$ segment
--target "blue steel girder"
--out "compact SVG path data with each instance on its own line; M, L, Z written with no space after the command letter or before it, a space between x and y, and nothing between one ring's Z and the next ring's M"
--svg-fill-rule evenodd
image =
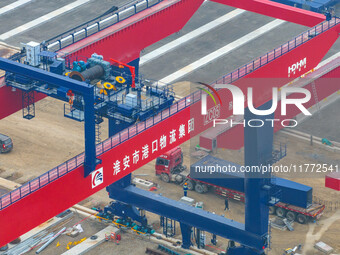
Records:
M140 208L162 216L167 217L189 226L195 227L201 230L209 232L228 239L231 239L243 245L261 250L263 250L263 248L266 236L262 236L246 231L244 224L231 220L219 215L214 214L185 204L135 187L131 185L125 188L118 187L114 183L106 188L111 198L121 202L133 205Z
M264 189L264 185L270 185L271 181L271 172L252 172L250 171L245 173L245 225L246 230L255 234L262 235L267 235L268 231L269 213L269 209L267 201L269 201L269 195L268 191ZM262 127L258 128L247 125L244 129L244 156L245 166L260 166L265 165L272 156L274 129L270 122L264 121L267 119L274 119L274 114L266 115L262 116L254 114L246 107L244 118L246 123L251 120L263 121L265 123ZM261 110L269 109L272 105L272 101L269 101L256 109Z
M75 80L56 74L34 67L16 62L5 58L0 58L0 69L10 73L19 74L30 78L36 80L42 81L52 85L65 87L75 92L82 94L85 104L84 110L85 120L84 128L85 130L85 154L84 173L84 177L87 177L91 172L95 170L96 164L95 134L95 117L94 102L95 104L94 95L94 87L89 84Z

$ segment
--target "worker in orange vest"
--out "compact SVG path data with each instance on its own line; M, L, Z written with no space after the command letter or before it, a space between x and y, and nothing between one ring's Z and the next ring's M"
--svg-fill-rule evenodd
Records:
M186 197L187 196L188 186L186 181L183 186L184 196Z

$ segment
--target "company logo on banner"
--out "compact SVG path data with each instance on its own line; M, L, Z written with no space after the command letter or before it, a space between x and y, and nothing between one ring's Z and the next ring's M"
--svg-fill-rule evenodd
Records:
M303 68L305 69L307 64L307 58L305 57L306 58L302 59L299 61L295 63L288 67L288 77L290 77L291 73L295 74L296 70L301 71L302 67Z
M91 174L92 176L92 188L94 188L98 186L103 183L103 168L101 168L95 171Z
M228 89L231 93L233 98L231 103L228 105L232 105L233 115L238 116L243 116L245 112L245 102L246 100L249 111L255 115L262 116L273 114L276 110L280 100L281 106L281 115L286 117L287 113L287 105L295 105L304 115L308 116L312 115L304 106L303 104L309 102L311 95L310 91L304 88L292 87L282 87L279 95L279 88L273 87L272 90L272 104L270 109L262 110L255 108L253 100L253 88L249 87L247 91L247 96L245 96L242 90L238 87L234 85L228 84L216 84L214 88L221 89ZM202 94L201 107L201 113L205 118L206 124L212 120L206 116L214 116L213 112L207 110L207 94L211 96L214 101L216 106L216 102L212 96L210 92L206 94ZM294 127L297 125L297 121L293 119L282 120L281 123L284 127ZM261 127L265 123L261 120L255 119L253 120L249 120L249 126L254 127ZM214 118L214 126L217 124L226 124L231 121L221 119ZM289 95L295 93L302 94L305 96L302 98L288 98L288 94ZM265 120L271 122L273 127L275 121L279 121L276 119L267 119ZM214 93L220 98L217 91L213 90ZM241 123L233 123L236 124L242 124L247 125L244 121ZM252 124L254 122L261 122L257 125ZM285 125L285 123L290 123L289 125ZM218 113L220 112L218 107Z

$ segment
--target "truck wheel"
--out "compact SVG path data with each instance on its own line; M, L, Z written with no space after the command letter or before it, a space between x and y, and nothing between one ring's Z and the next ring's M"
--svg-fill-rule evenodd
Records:
M269 213L270 215L274 215L276 211L276 208L274 206L270 206L269 209Z
M285 218L286 210L283 208L280 207L276 208L276 215L283 218L284 216Z
M301 224L305 224L307 221L307 217L306 216L302 214L298 214L296 218L297 222Z
M188 188L188 190L194 190L195 186L195 184L192 180L188 180L186 181Z
M203 192L204 194L204 189L202 185L203 184L197 183L195 186L195 191L202 194Z
M208 185L204 184L202 184L203 190L204 193L208 192L209 188Z
M286 218L291 221L295 221L296 217L296 216L295 212L289 211L286 213Z
M161 176L161 180L167 183L171 182L170 181L170 178L168 174L164 173L162 173Z

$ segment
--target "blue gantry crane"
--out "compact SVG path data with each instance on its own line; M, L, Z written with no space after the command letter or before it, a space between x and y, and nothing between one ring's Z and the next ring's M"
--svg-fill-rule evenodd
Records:
M44 50L39 43L31 42L26 44L21 53L15 55L10 59L1 59L0 69L6 70L6 85L22 91L23 117L27 119L35 118L34 94L39 92L51 97L64 101L64 116L79 121L84 121L86 138L85 143L85 177L91 173L99 162L96 158L95 144L100 141L100 132L99 125L103 122L103 118L108 118L111 136L139 121L143 121L172 105L174 98L174 93L171 85L161 84L159 82L140 78L138 74L138 68L111 59L107 61L101 56L93 53L90 58L83 60L58 57L57 53Z

